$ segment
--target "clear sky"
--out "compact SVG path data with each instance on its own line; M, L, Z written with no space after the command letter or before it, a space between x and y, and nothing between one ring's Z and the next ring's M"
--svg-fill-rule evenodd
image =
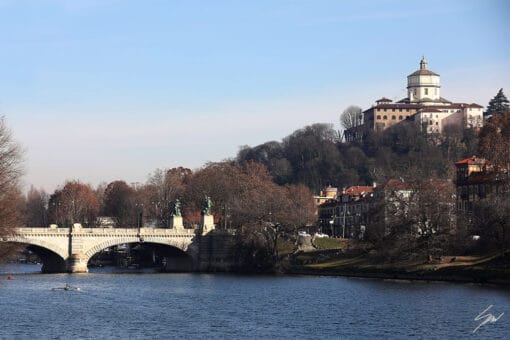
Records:
M475 102L485 106L501 87L510 95L510 2L485 0L396 1L284 0L231 1L109 0L0 0L0 114L4 115L16 138L26 149L26 183L51 191L68 179L76 179L95 185L121 178L129 182L144 182L153 169L180 166L198 168L208 161L216 161L235 156L241 145L255 145L272 140L279 140L299 128L317 122L334 123L339 130L338 117L340 112L352 104L367 108L382 95L395 100L405 97L406 76L418 68L421 57L425 54L430 69L441 75L443 97L456 102Z

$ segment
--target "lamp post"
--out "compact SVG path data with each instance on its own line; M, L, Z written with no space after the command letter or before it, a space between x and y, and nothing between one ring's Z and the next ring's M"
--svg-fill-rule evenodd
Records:
M342 235L342 238L345 238L345 232L346 216L346 204L344 201L343 217Z
M76 213L76 206L74 198L72 201L71 199L72 207L72 214L71 227L71 231L72 231L74 226Z
M333 216L332 214L331 219L329 222L330 224L331 236L334 236L334 214Z
M54 207L55 211L55 224L59 225L59 208L61 205L61 203L59 202L53 202L52 205Z
M139 231L142 226L143 220L143 203L137 203L136 206L138 208L137 211L137 227Z
M160 216L160 211L162 212L163 210L159 208L162 206L161 201L154 201L152 202L151 202L154 207L154 221L150 224L154 223L152 224L157 228L159 224L163 225L164 224L163 222L162 213Z

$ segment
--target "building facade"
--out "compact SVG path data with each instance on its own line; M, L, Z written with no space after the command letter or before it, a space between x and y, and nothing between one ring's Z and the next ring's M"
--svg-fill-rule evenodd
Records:
M474 156L459 161L455 163L456 169L457 211L467 212L471 211L473 207L473 203L493 195L497 197L502 197L510 193L510 166L506 169L496 169L485 159Z
M319 224L322 232L334 237L364 239L375 210L379 204L384 203L384 209L383 216L379 216L385 224L390 223L390 219L388 214L395 214L395 210L403 214L407 213L401 202L409 199L412 190L404 183L391 178L388 182L381 186L371 185L373 186L352 186L342 190L337 199L326 202L319 206L318 210Z
M337 199L329 201L319 206L319 222L322 232L326 233L333 237L354 238L363 238L368 220L369 211L373 203L373 196L375 186L352 186L342 190Z
M454 103L442 97L440 92L441 88L440 75L428 69L426 59L422 58L419 69L407 76L407 97L396 102L384 97L377 100L375 105L363 112L363 124L344 131L345 141L360 141L368 131L382 131L403 121L413 121L427 133L442 133L445 126L454 125L464 128L479 128L483 126L483 107L475 103Z

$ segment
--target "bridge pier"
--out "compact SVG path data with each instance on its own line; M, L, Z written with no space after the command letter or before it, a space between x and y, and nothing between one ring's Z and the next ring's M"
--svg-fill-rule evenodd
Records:
M67 271L67 267L65 261L62 260L58 261L47 260L43 260L41 271L43 273L64 273Z
M88 264L88 259L85 255L81 254L72 254L68 260L67 271L67 272L72 273L87 273L88 271L87 262Z

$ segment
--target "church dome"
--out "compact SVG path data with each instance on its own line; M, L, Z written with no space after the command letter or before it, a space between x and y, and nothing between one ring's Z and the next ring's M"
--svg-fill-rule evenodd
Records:
M420 69L416 71L409 75L410 76L429 75L435 76L439 76L439 74L427 69L427 62L424 56L420 62Z
M427 62L424 56L420 62L420 69L407 76L407 81L408 97L411 102L420 102L424 103L429 102L435 102L440 100L440 75L427 69Z

